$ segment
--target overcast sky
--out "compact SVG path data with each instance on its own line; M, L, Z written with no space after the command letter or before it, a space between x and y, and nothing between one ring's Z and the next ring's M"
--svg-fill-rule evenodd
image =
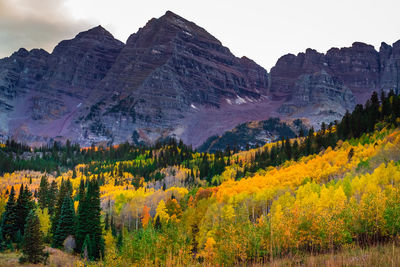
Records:
M153 17L161 17L168 9L201 26L218 39L237 56L246 56L254 60L268 70L274 65L279 57L285 54L302 52L309 47L325 53L329 48L349 46L355 41L361 41L374 45L378 50L382 40L390 44L400 39L400 0L273 0L203 0L199 1L181 0L124 0L0 0L0 58L7 56L21 47L30 48L43 48L50 52L59 41L72 38L79 32L100 24L112 33L118 39L125 42L129 35L135 32Z

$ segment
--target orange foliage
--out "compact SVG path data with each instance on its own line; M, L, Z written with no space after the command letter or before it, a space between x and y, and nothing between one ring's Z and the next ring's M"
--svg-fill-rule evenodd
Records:
M144 205L142 213L142 217L141 221L143 226L143 228L147 228L147 226L151 217L149 213L150 212L150 208L145 205Z

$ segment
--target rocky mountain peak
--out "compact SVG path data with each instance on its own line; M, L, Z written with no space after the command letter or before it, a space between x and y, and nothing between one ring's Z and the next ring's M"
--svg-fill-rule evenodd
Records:
M133 34L128 38L127 45L146 46L154 44L164 44L170 42L176 38L191 39L200 39L206 42L212 42L219 46L223 45L218 40L204 29L192 22L168 10L164 15L157 19L154 18L148 21L146 25L137 32Z
M106 39L114 39L113 35L100 25L97 26L86 31L81 32L74 38L79 39L87 39L96 40L100 41Z
M375 50L374 46L361 42L355 42L352 44L352 48L361 49L372 50L376 51Z
M393 53L398 56L400 56L400 40L396 41L398 42L393 43Z
M29 51L28 50L24 48L20 48L20 49L12 54L11 57L25 57L29 55Z

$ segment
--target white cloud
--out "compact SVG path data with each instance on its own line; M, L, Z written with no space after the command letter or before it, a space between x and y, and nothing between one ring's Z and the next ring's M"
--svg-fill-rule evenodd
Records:
M85 30L91 27L92 23L82 19L78 20L72 18L69 12L64 5L64 1L46 0L0 0L0 58L7 56L22 47L29 49L36 48L43 48L48 51L51 52L55 45L62 40L72 38L80 31Z

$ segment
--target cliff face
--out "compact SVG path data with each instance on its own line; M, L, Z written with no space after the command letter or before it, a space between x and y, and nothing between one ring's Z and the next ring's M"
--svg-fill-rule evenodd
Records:
M325 54L319 53L311 49L307 49L305 53L300 53L296 56L291 54L281 57L276 64L271 70L271 91L274 96L289 98L295 93L295 85L301 75L324 71L341 82L353 92L357 103L364 103L374 91L378 91L382 90L387 91L398 88L397 80L399 69L399 60L400 42L398 41L392 46L382 43L379 53L373 46L358 42L353 43L352 47L337 49L339 48L332 48Z
M291 97L291 100L283 104L279 109L282 114L286 114L287 116L302 117L308 118L314 125L322 122L329 123L342 117L346 110L353 110L355 106L355 98L351 90L344 85L343 82L331 76L323 70L320 72L316 72L312 74L304 74L298 77L294 86L294 91Z
M380 59L379 63L380 65L380 86L383 90L387 91L391 89L394 89L396 93L399 93L400 85L400 39L391 46L385 43L382 43L379 51Z
M81 32L73 39L60 42L55 48L48 61L48 70L41 83L42 89L46 89L52 91L56 91L74 95L81 98L87 97L90 93L106 75L110 68L111 68L124 45L123 43L115 39L110 33L100 26L98 26L85 32Z
M347 109L351 110L356 103L364 103L374 90L399 90L400 41L391 46L383 43L379 52L369 45L355 42L350 48L332 48L325 54L309 49L297 55L286 55L280 58L270 73L246 57L237 58L214 37L201 27L169 11L159 19L152 19L136 33L132 34L125 44L117 40L108 32L100 26L78 34L75 38L60 42L50 54L43 50L36 49L29 51L22 48L9 57L0 60L0 139L14 138L29 143L43 143L52 140L63 140L70 139L83 145L94 143L120 143L126 141L153 141L160 137L173 136L195 146L201 145L208 137L221 134L244 122L279 117L283 119L304 118L317 127L321 121L329 122L340 118Z

